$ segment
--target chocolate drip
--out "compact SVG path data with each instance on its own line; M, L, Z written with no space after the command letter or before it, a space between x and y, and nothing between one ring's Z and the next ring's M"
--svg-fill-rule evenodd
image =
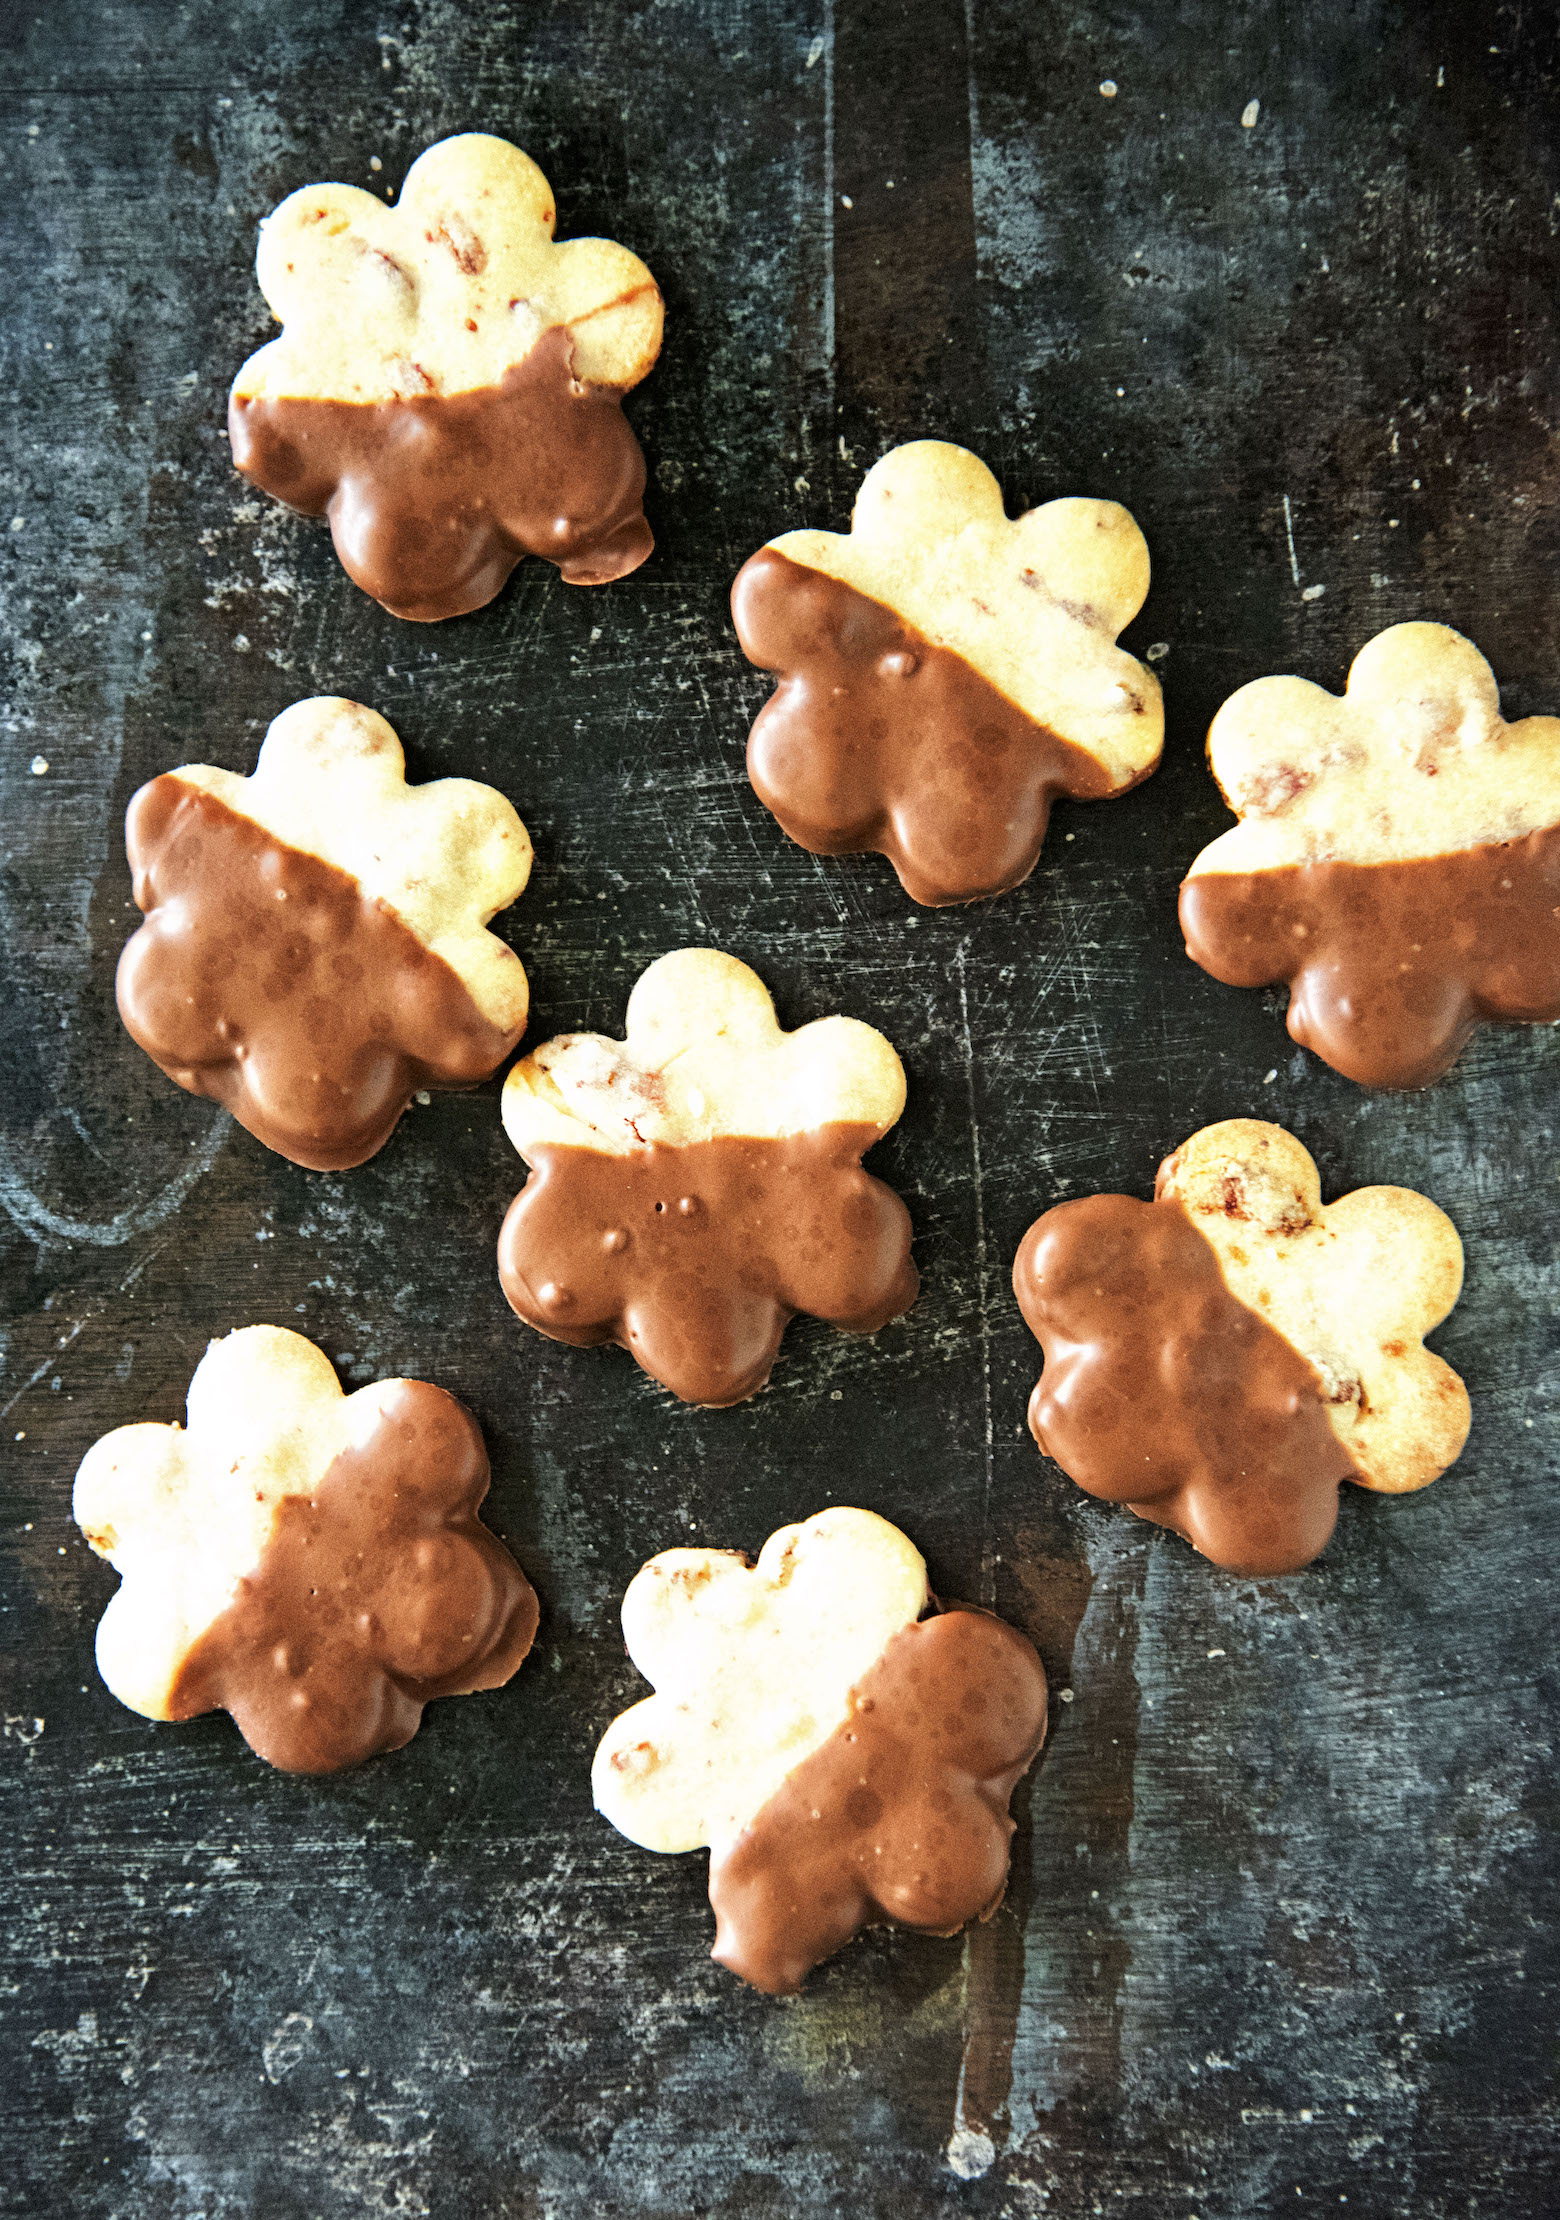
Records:
M1109 773L1090 755L1036 722L954 651L934 645L887 606L766 546L745 563L732 588L732 609L740 644L751 662L778 674L779 684L751 730L746 763L753 788L790 838L811 852L832 855L875 850L889 859L911 899L928 906L967 902L1002 892L1025 880L1037 862L1055 797L1100 799L1115 791Z
M605 583L635 570L653 550L652 534L642 512L645 462L616 390L574 379L571 336L560 326L545 333L495 387L366 403L309 398L230 397L229 436L237 469L306 516L328 516L337 553L353 580L394 615L433 622L480 608L498 593L519 560L529 552L555 562L568 583Z
M1370 1087L1424 1087L1448 1070L1481 1020L1544 1022L1560 1018L1560 826L1515 839L1433 857L1367 864L1319 862L1242 874L1208 873L1189 877L1180 888L1180 921L1191 958L1223 983L1242 986L1289 983L1288 1032L1346 1076Z
M239 1581L233 1600L191 1647L173 1692L169 1716L183 1720L214 1709L227 1709L252 1749L277 1768L309 1774L338 1770L409 1742L432 1698L494 1688L512 1678L531 1646L538 1622L537 1597L517 1564L476 1515L488 1488L489 1464L477 1424L453 1397L426 1382L396 1382L369 1437L336 1456L310 1497L285 1498L259 1564Z
M490 1075L520 1036L486 1019L458 974L352 877L314 855L292 848L200 788L167 773L139 790L128 809L127 841L136 901L147 917L121 954L116 987L119 1012L133 1039L182 1087L220 1102L267 1146L311 1169L341 1169L360 1164L383 1144L417 1089L470 1087Z
M1323 1382L1311 1366L1275 1329L1231 1294L1214 1251L1178 1202L1104 1194L1066 1203L1044 1214L1027 1232L1014 1262L1013 1285L1023 1316L1045 1351L1045 1368L1028 1407L1031 1430L1040 1446L1081 1488L1178 1532L1213 1561L1234 1571L1267 1576L1297 1570L1321 1552L1334 1529L1340 1481L1359 1476L1325 1415Z
M655 1378L685 1401L720 1406L746 1399L766 1382L789 1318L804 1310L851 1332L872 1334L911 1306L918 1289L908 1212L897 1194L861 1168L859 1157L881 1136L871 1125L832 1124L782 1138L723 1137L682 1145L653 1144L623 1156L571 1145L539 1147L530 1178L506 1215L498 1247L503 1292L519 1316L552 1338L583 1347L618 1341Z
M1025 1637L987 1613L957 1606L897 1633L851 1694L849 1716L827 1741L797 1766L737 1839L711 1854L709 1892L718 1923L713 1958L768 1993L794 1993L808 1971L868 1924L884 1922L944 1936L997 1910L1005 1889L1013 1823L1007 1811L1012 1789L1038 1753L1046 1727L1046 1682L1038 1656Z

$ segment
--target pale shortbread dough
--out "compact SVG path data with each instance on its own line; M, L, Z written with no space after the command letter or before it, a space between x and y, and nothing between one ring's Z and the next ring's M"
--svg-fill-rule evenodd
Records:
M403 1383L383 1380L346 1396L326 1355L297 1332L252 1325L209 1345L189 1384L186 1425L143 1423L119 1428L100 1439L87 1453L76 1475L72 1513L92 1548L122 1575L98 1627L95 1653L103 1681L123 1704L151 1719L165 1719L189 1651L232 1601L239 1580L259 1565L285 1499L312 1495L339 1454L366 1441L378 1428L383 1404Z
M616 1719L597 1748L592 1777L596 1806L625 1836L649 1849L668 1853L724 1844L741 1832L801 1763L849 1717L849 1696L894 1635L918 1620L930 1600L922 1556L899 1530L866 1510L834 1508L772 1534L752 1569L733 1551L674 1549L655 1557L636 1575L625 1596L621 1618L629 1656L657 1692Z
M1433 856L1511 840L1560 823L1560 718L1533 717L1508 725L1500 717L1498 688L1489 664L1471 642L1442 624L1404 623L1380 633L1356 656L1342 698L1295 676L1266 677L1240 688L1218 711L1208 735L1208 759L1225 798L1242 821L1200 852L1187 875L1243 873L1320 861L1371 864Z
M574 1145L622 1155L645 1143L686 1144L724 1136L777 1138L839 1123L870 1126L880 1135L895 1123L905 1104L905 1078L897 1052L873 1027L841 1015L818 1020L787 1034L780 1029L769 992L748 965L715 950L689 949L662 956L637 981L627 1004L625 1041L592 1034L563 1035L538 1047L513 1067L503 1090L503 1120L510 1139L527 1162L541 1145Z
M1435 1204L1413 1190L1387 1186L1359 1189L1324 1207L1316 1165L1298 1140L1276 1124L1236 1119L1206 1127L1182 1144L1160 1172L1159 1193L1179 1201L1216 1253L1230 1292L1283 1336L1323 1380L1329 1422L1366 1485L1382 1492L1408 1492L1430 1483L1461 1454L1470 1426L1469 1398L1459 1377L1421 1341L1454 1307L1462 1284L1462 1246L1455 1227Z
M1149 584L1148 548L1131 514L1117 503L1079 498L1055 499L1013 521L1007 518L999 483L978 456L950 443L924 439L894 448L872 467L859 490L848 535L812 530L789 531L768 543L776 552L888 606L933 644L952 651L1036 722L1097 759L1117 787L1133 784L1157 761L1163 747L1163 710L1158 680L1114 641L1142 606Z
M395 207L349 184L325 183L291 193L262 225L256 265L260 286L284 331L245 362L233 388L236 398L327 399L364 403L490 388L549 330L564 325L572 338L575 377L626 391L646 376L660 350L662 299L647 267L627 249L603 238L554 243L555 198L541 170L520 149L494 136L471 132L430 147L411 168Z

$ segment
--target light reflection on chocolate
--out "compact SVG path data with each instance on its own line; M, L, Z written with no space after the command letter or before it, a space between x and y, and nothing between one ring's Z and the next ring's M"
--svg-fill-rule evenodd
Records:
M1229 1291L1214 1251L1178 1202L1102 1193L1050 1209L1028 1230L1015 1259L1012 1284L1025 1320L1045 1350L1045 1368L1029 1404L1029 1424L1039 1446L1084 1490L1176 1531L1221 1567L1269 1576L1297 1570L1324 1549L1336 1523L1339 1483L1358 1474L1326 1417L1322 1379L1286 1339Z
M911 1306L918 1288L908 1211L896 1193L861 1168L859 1158L881 1136L873 1126L832 1124L782 1138L721 1137L683 1145L650 1145L623 1156L567 1144L537 1149L531 1177L507 1213L499 1243L499 1278L516 1314L554 1339L585 1347L618 1341L656 1379L685 1401L720 1406L743 1400L765 1384L790 1317L804 1311L855 1333L873 1333Z
M477 1085L498 1067L524 1030L499 1027L482 1014L459 975L355 879L318 857L292 848L205 791L167 773L140 789L128 809L127 842L137 904L147 916L120 956L116 986L120 1014L133 1039L182 1087L220 1102L267 1146L311 1169L342 1169L361 1163L385 1142L416 1090Z
M1518 839L1425 858L1374 863L1316 862L1249 873L1195 874L1182 884L1179 909L1189 955L1225 984L1250 987L1284 983L1292 988L1287 1023L1290 1035L1346 1076L1370 1087L1425 1087L1448 1070L1481 1020L1545 1022L1560 1018L1560 826Z
M487 1457L476 1422L453 1397L426 1382L396 1382L371 1433L333 1460L310 1497L285 1498L261 1560L238 1584L232 1602L193 1644L173 1692L169 1716L183 1720L214 1709L227 1709L252 1749L279 1769L310 1774L338 1770L409 1742L430 1699L499 1687L519 1669L538 1628L538 1599L517 1563L476 1515L490 1479Z
M732 612L744 654L780 681L752 728L746 764L755 791L789 837L811 852L832 855L874 850L888 857L910 897L928 906L967 902L1008 890L1028 876L1038 859L1055 797L1102 798L1118 790L1093 756L1038 724L960 656L929 641L892 610L853 587L765 547L746 562L732 587Z
M799 1764L736 1839L710 1856L709 1894L718 1921L713 1957L756 1986L776 1995L796 1991L808 1971L869 1923L885 1922L945 1936L996 1911L1005 1890L1013 1825L1007 1809L1013 1788L1039 1751L1046 1726L1046 1677L1032 1645L1014 1629L984 1612L958 1606L897 1633L851 1694L849 1716L825 1743Z
M263 489L308 516L328 516L338 556L354 581L395 616L430 622L475 610L496 596L523 555L538 554L557 564L567 583L601 584L633 572L653 550L652 534L642 512L645 463L616 389L583 384L572 375L572 340L562 327L547 331L496 387L363 403L310 398L230 398L229 434L236 467Z

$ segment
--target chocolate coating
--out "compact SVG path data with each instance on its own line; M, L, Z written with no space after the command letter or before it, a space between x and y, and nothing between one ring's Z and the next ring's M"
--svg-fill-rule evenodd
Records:
M912 900L931 906L972 901L1005 891L1027 878L1038 858L1055 797L1100 798L1115 791L1110 775L1092 756L1040 725L953 651L934 645L888 606L767 546L746 561L732 588L732 609L740 644L750 660L780 680L749 734L747 765L752 787L789 837L811 852L831 855L875 850L888 858Z
M852 1332L872 1334L910 1307L918 1290L909 1215L900 1197L860 1166L861 1154L881 1136L873 1126L833 1124L776 1140L729 1136L683 1145L650 1145L624 1157L577 1145L539 1148L530 1178L505 1217L498 1247L503 1292L518 1315L551 1338L580 1346L620 1342L645 1370L684 1401L721 1407L751 1397L767 1380L788 1320L802 1310Z
M1104 1194L1065 1203L1045 1213L1024 1235L1012 1278L1023 1316L1045 1351L1045 1369L1029 1403L1029 1425L1039 1445L1085 1491L1180 1533L1208 1558L1232 1571L1268 1576L1297 1570L1324 1549L1336 1522L1339 1482L1359 1476L1327 1420L1320 1376L1275 1329L1231 1294L1214 1252L1178 1202Z
M536 1596L516 1562L476 1516L490 1481L487 1457L475 1419L451 1396L426 1382L400 1381L367 1439L336 1456L310 1498L286 1498L259 1563L239 1583L232 1602L192 1646L174 1690L169 1716L181 1719L225 1708L255 1752L279 1769L310 1774L338 1770L409 1742L430 1699L500 1686L515 1673L533 1642L539 1616Z
M561 327L546 332L496 387L367 403L308 398L229 397L228 426L235 466L263 489L307 515L328 517L337 554L354 582L398 617L429 622L476 610L496 596L523 555L536 554L556 563L567 583L602 584L635 570L652 551L653 538L642 511L645 462L616 390L573 379L571 336Z
M382 1146L417 1089L470 1087L492 1074L520 1036L486 1019L457 973L352 877L314 855L292 848L203 790L167 773L138 790L127 815L127 844L137 904L147 916L120 956L116 985L119 1012L133 1039L182 1087L220 1102L268 1147L311 1169L344 1169L360 1163Z
M1183 881L1178 909L1189 955L1223 983L1242 986L1289 984L1288 1032L1346 1076L1370 1087L1425 1087L1448 1070L1481 1020L1544 1022L1560 1018L1560 826L1514 840L1426 858L1365 864L1320 862L1243 874L1200 874Z
M712 1956L761 1990L794 1993L810 1969L868 1924L885 1922L945 1936L996 1911L1005 1892L1013 1823L1007 1811L1011 1792L1042 1746L1046 1721L1046 1681L1037 1653L1023 1635L985 1612L958 1606L898 1632L851 1694L849 1717L824 1744L799 1764L736 1840L710 1857L709 1893L718 1923Z

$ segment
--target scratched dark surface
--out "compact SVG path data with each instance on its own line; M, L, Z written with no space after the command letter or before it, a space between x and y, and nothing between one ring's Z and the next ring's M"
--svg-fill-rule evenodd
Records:
M0 17L3 708L0 712L0 1282L3 1288L3 2207L86 2220L289 2220L295 2216L834 2215L1535 2215L1556 2209L1556 1259L1560 1037L1491 1032L1425 1097L1371 1098L1290 1047L1276 999L1217 988L1180 951L1173 897L1184 863L1226 820L1200 758L1209 715L1238 683L1290 668L1337 687L1363 639L1404 617L1452 620L1492 656L1510 714L1559 708L1555 13L1436 0L1073 5L1023 0L563 0L529 7L439 0L13 0ZM795 1326L769 1391L732 1413L678 1408L617 1355L544 1345L502 1305L491 1248L518 1174L490 1088L414 1111L379 1159L347 1176L306 1176L164 1080L117 1029L111 974L130 919L120 820L141 780L189 759L248 768L269 717L316 691L360 696L403 733L414 774L473 773L512 796L537 840L535 879L505 927L532 972L532 1037L618 1023L630 983L657 952L709 940L755 963L793 1024L837 1008L880 1023L907 1061L910 1109L873 1161L911 1202L925 1292L875 1345ZM426 143L472 126L511 135L550 172L565 234L603 229L646 256L669 303L665 356L630 408L651 462L652 563L609 590L570 590L533 562L486 612L432 629L398 625L347 584L321 531L246 495L226 456L225 386L268 322L250 271L256 222L288 190L323 176L393 186ZM836 1498L869 1504L910 1529L944 1594L989 1599L1038 1638L1064 1703L1023 1812L1008 1907L968 1944L872 1935L777 2004L710 1965L702 1858L653 1860L592 1816L586 1766L599 1729L636 1688L615 1628L620 1590L645 1555L686 1538L742 1546ZM1463 1464L1421 1498L1348 1500L1326 1558L1300 1578L1253 1584L1074 1492L1022 1429L1037 1357L1007 1291L1012 1250L1039 1208L1098 1186L1146 1192L1158 1157L1204 1121L1253 1112L1292 1124L1335 1190L1383 1178L1425 1187L1453 1213L1469 1250L1466 1296L1436 1343L1470 1381L1476 1426ZM154 1729L96 1683L91 1632L114 1582L68 1522L73 1467L110 1425L176 1415L207 1337L256 1319L303 1327L356 1383L403 1371L447 1384L481 1416L495 1464L492 1510L544 1597L539 1650L506 1692L434 1708L408 1751L331 1782L269 1774L222 1719ZM1147 531L1156 580L1128 644L1156 655L1169 710L1163 771L1119 805L1061 808L1032 883L972 912L912 913L880 859L816 863L785 843L744 783L742 740L766 686L734 650L725 588L754 546L795 523L843 526L860 473L887 444L930 433L974 446L1017 506L1066 491L1121 498Z

